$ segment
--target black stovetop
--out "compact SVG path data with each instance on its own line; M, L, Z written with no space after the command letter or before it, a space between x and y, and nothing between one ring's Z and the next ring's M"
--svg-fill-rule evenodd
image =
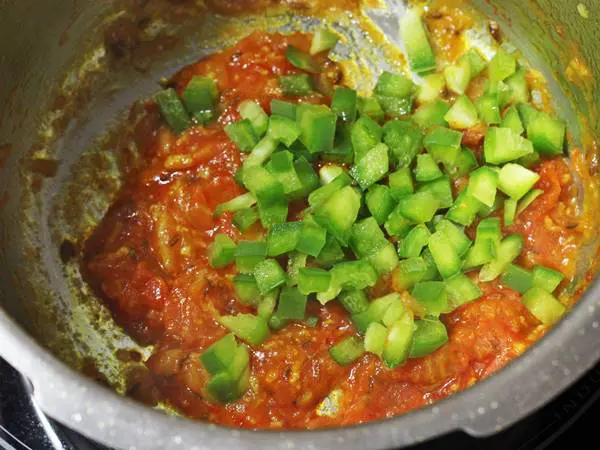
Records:
M564 449L576 442L576 439L589 437L591 442L595 442L597 433L597 419L600 415L600 363L568 390L544 408L516 425L495 436L483 439L476 439L459 432L414 447L413 450L503 450ZM0 448L11 450L111 450L106 447L89 441L78 434L58 424L44 415L32 401L30 394L31 390L26 381L4 361L0 358Z

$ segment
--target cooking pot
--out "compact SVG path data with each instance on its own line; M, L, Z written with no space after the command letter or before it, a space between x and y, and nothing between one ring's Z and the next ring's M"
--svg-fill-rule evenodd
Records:
M141 1L45 0L5 0L0 3L0 287L0 354L29 379L38 407L53 418L95 440L119 448L165 449L242 448L399 448L459 429L475 436L490 435L513 424L556 396L600 359L600 284L592 283L575 308L550 333L524 355L488 379L444 401L403 416L354 427L313 431L242 431L189 420L154 410L116 393L122 390L123 358L117 359L118 350L137 346L110 320L110 315L79 278L76 260L76 239L101 218L119 185L115 163L106 131L132 102L155 91L161 78L230 42L253 27L293 28L289 13L279 12L265 23L263 13L249 18L229 18L213 15L199 2L156 0ZM559 114L568 120L574 144L594 153L594 139L600 135L600 40L600 12L569 0L475 0L473 4L495 21L527 58L545 74ZM127 65L105 55L104 30L125 14L146 14L140 20L159 19L148 28L150 37L127 56ZM374 21L393 41L397 31L397 17L404 10L401 1L388 1L388 8L369 11ZM596 253L597 245L589 245L580 256L582 274ZM302 7L300 14L309 14L311 3L289 2ZM113 390L83 374L101 376ZM212 1L217 10L238 3ZM307 18L296 26L310 26L316 20ZM598 207L593 191L587 203ZM257 7L257 1L239 3Z

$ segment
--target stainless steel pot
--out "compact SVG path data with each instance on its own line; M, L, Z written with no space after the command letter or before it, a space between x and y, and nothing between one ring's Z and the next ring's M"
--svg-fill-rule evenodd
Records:
M0 354L30 379L38 406L52 417L94 439L119 448L166 449L241 448L377 448L400 447L460 429L477 436L492 434L510 425L548 402L600 359L600 284L593 284L573 311L540 343L496 375L470 389L430 407L396 418L351 428L303 432L253 432L228 429L169 416L122 397L79 373L90 358L105 362L98 369L118 391L121 366L114 358L115 347L130 348L136 346L111 323L107 311L93 298L77 276L76 263L64 262L72 249L64 239L82 232L100 217L119 183L104 175L115 163L97 142L113 119L137 98L153 92L160 77L212 50L203 40L226 22L215 16L197 34L189 34L190 21L172 30L187 36L183 46L166 47L152 64L141 55L133 66L106 71L101 31L106 22L122 15L120 2L83 0L0 1L0 176ZM499 22L514 44L547 76L560 113L569 120L575 141L592 151L592 140L600 136L600 40L600 12L587 0L588 10L569 0L491 0L474 2L486 13ZM390 1L391 11L375 14L383 28L392 33L401 4ZM149 2L127 2L143 11ZM594 254L581 255L582 262ZM92 148L82 158L82 149ZM172 2L178 9L183 2Z

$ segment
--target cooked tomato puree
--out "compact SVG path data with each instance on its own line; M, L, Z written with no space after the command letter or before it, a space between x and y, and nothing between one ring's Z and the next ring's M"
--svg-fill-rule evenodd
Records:
M386 368L380 359L368 353L349 366L339 366L327 350L343 338L356 333L347 313L336 300L323 306L311 299L307 313L320 319L314 328L299 321L275 332L263 344L250 347L251 387L240 400L226 405L208 401L202 393L208 376L198 357L207 347L229 332L216 321L220 315L254 312L237 300L231 279L236 267L216 270L209 266L206 251L217 233L225 233L235 241L255 238L264 233L257 223L242 235L233 225L229 212L216 219L212 217L216 206L245 192L233 178L245 157L222 131L225 125L239 119L236 107L245 99L257 100L268 113L271 99L284 98L278 84L278 76L300 72L286 60L285 53L288 43L307 51L310 44L309 36L253 34L232 48L186 68L173 78L172 85L181 93L193 75L206 74L217 80L220 93L219 121L207 127L194 127L178 136L172 133L160 118L155 102L145 103L145 114L135 127L133 138L139 155L129 161L123 187L107 214L87 241L82 265L85 277L110 308L117 322L139 343L154 345L154 352L146 363L147 370L131 377L130 395L152 404L165 403L188 416L220 424L249 428L315 428L359 423L397 415L442 399L483 379L523 352L543 330L539 322L520 302L521 294L503 285L500 280L481 284L484 296L441 317L449 333L449 343L424 358L413 359L393 370ZM537 263L560 270L569 277L574 275L574 258L580 241L571 205L574 194L573 179L564 160L559 157L541 162L534 169L542 176L537 185L545 192L503 233L518 232L526 238L520 264L530 267ZM323 75L336 85L345 83L338 68L331 62ZM471 131L465 144L480 152L482 143L477 130ZM317 94L301 100L327 104L331 99ZM337 402L334 408L324 408L322 403L334 391ZM372 292L394 288L385 278ZM290 211L301 210L303 204L290 206Z

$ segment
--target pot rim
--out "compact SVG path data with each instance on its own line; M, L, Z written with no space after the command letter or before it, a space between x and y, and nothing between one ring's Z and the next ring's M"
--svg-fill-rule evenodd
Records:
M46 414L67 426L100 443L119 448L169 449L250 448L299 449L399 448L451 432L462 430L474 436L488 436L510 426L542 406L563 391L593 366L600 358L600 347L596 344L600 338L600 282L595 281L568 315L547 335L518 358L490 377L465 390L432 405L394 418L348 427L307 431L254 431L229 428L165 414L124 397L84 376L62 362L36 342L0 308L0 355L32 382L34 399Z

